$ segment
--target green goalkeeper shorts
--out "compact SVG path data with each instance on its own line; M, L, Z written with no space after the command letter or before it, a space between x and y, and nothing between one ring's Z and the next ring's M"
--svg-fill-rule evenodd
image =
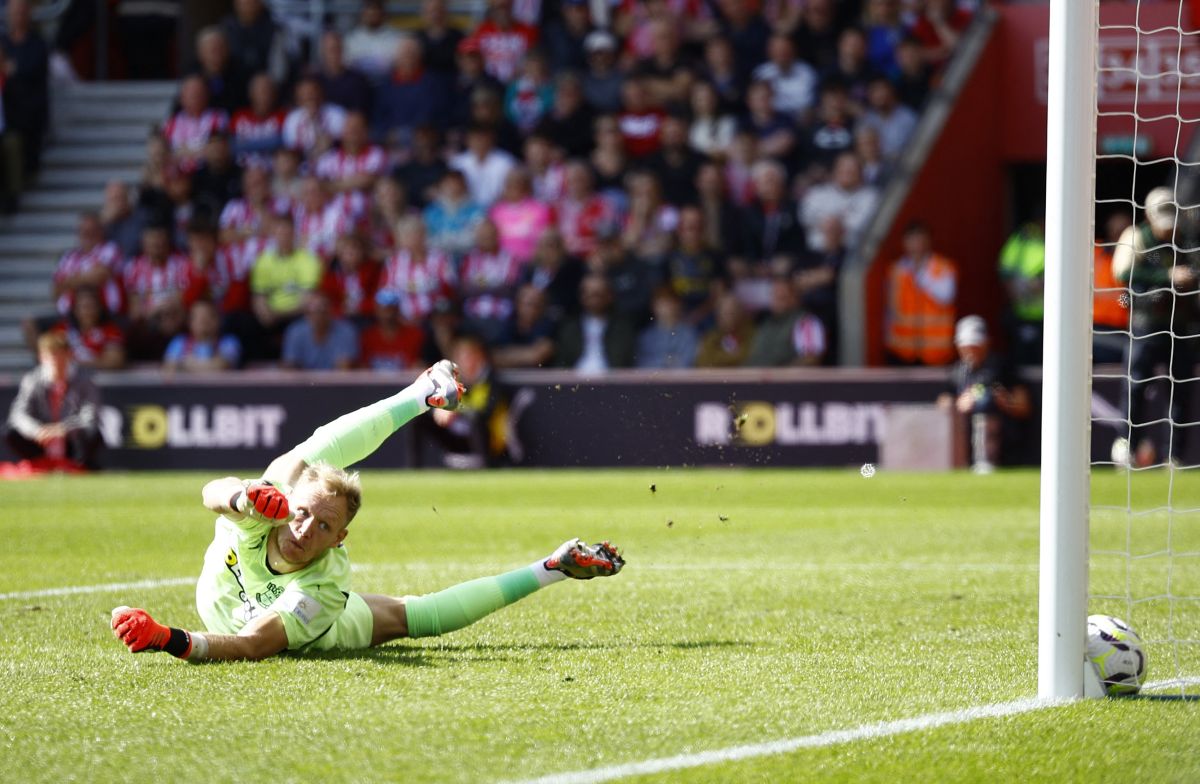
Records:
M350 592L347 596L345 609L327 632L316 639L301 650L306 651L351 650L365 649L370 647L373 633L373 614L365 601L358 593Z

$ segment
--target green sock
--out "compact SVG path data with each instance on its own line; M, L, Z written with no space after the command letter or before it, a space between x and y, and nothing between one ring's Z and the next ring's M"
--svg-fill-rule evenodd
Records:
M395 395L344 415L318 429L296 449L308 465L323 462L338 468L345 468L369 456L391 435L410 420L427 410L425 399L428 393L419 380Z
M409 638L436 636L463 628L498 610L527 596L545 584L561 579L562 575L548 572L538 563L531 567L525 567L497 576L481 578L457 585L436 593L405 599L405 605Z

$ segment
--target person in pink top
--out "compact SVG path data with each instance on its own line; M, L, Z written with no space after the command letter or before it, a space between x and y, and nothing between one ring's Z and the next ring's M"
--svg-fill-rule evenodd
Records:
M500 245L518 264L524 264L533 256L537 239L546 228L556 225L555 209L533 197L531 177L527 169L517 167L507 175L501 198L494 204L489 212L489 217L498 227L500 234Z

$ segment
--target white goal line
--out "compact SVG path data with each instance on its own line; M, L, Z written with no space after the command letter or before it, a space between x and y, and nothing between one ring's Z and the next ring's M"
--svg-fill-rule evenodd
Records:
M837 730L761 743L736 746L583 770L559 773L517 781L510 781L505 784L595 784L632 776L655 774L753 758L784 754L803 749L821 748L866 740L873 740L913 732L922 731L984 719L1007 717L1066 703L1062 701L1044 700L1033 698L863 725L851 729Z

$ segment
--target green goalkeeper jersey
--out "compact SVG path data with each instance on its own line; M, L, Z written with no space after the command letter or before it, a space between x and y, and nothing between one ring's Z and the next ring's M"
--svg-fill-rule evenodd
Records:
M267 538L275 528L248 518L237 523L222 516L216 519L214 537L206 552L202 571L196 589L197 608L208 632L236 635L248 622L273 611L283 620L290 650L305 649L327 634L346 607L351 575L348 553L343 545L336 546L302 569L288 574L278 574L267 564Z

